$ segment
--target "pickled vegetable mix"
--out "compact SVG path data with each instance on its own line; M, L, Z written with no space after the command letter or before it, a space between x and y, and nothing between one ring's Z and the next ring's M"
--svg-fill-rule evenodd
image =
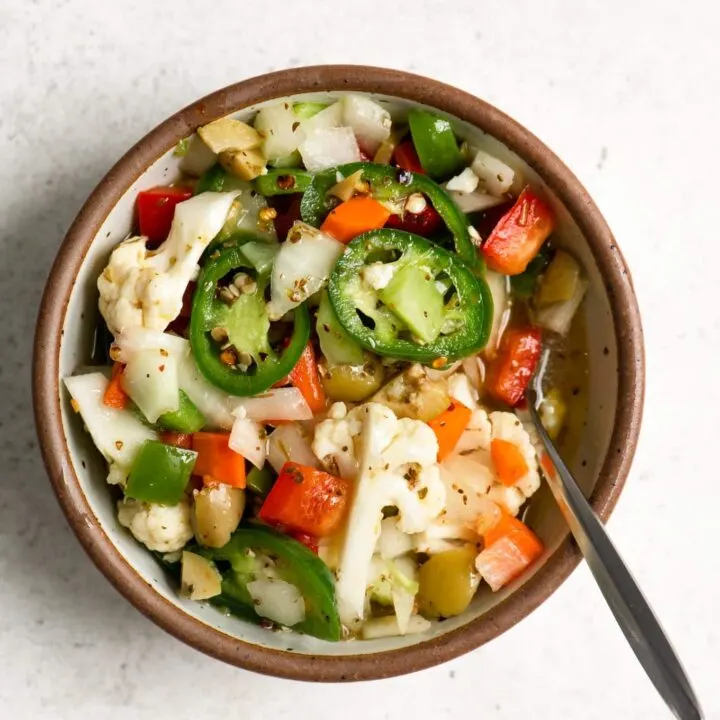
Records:
M571 451L584 413L586 364L581 305L589 283L582 267L561 240L550 196L524 179L522 161L489 137L460 137L452 119L419 107L395 116L393 105L350 93L337 100L270 103L254 114L214 120L185 141L175 183L144 189L137 195L135 232L116 245L97 281L100 317L92 355L98 367L65 379L70 411L76 413L107 463L107 480L117 505L118 523L159 560L183 596L271 629L287 628L329 642L426 632L433 621L464 613L477 596L516 582L545 553L542 539L533 531L533 496L543 482L542 457L524 415L525 394L533 374L541 371L545 390L539 412L550 434Z

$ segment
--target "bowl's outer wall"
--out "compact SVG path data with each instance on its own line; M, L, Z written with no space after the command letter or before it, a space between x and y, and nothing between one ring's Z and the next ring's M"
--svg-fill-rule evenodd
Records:
M170 633L207 654L251 670L295 679L329 681L387 677L425 668L450 659L482 645L519 621L555 591L580 560L579 551L568 537L537 572L511 596L478 619L458 629L412 647L368 655L316 656L293 654L252 645L215 630L187 614L150 588L116 549L94 517L73 470L61 419L59 380L59 355L65 313L77 273L89 246L108 213L127 189L154 161L202 124L262 101L305 92L348 91L379 93L433 106L475 126L504 143L533 168L568 211L586 240L603 279L614 322L618 371L615 423L606 457L590 500L596 512L605 521L614 507L628 473L639 434L644 394L644 354L641 323L629 271L605 220L579 181L550 150L520 125L487 103L448 85L403 72L359 66L318 66L278 72L247 80L207 96L168 119L137 144L110 171L88 199L67 234L54 263L42 301L36 331L33 367L33 398L37 429L45 465L64 513L88 554L113 585L136 607Z

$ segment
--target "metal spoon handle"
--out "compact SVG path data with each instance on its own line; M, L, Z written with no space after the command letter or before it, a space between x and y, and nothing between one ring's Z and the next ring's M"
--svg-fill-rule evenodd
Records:
M528 408L542 442L557 472L553 477L548 476L548 483L573 534L609 606L636 656L656 688L676 717L682 720L702 720L703 716L700 706L687 677L663 630L632 576L613 545L602 524L594 512L545 431L535 408L536 394L532 389L528 394Z

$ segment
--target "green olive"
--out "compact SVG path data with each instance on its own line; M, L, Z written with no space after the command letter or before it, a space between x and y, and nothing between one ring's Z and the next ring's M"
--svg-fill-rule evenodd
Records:
M384 367L378 358L367 359L364 365L329 365L324 367L321 374L323 386L328 397L333 401L356 402L363 401L378 390L382 383L384 375Z
M466 546L445 551L432 556L419 570L419 584L418 601L421 614L431 617L451 617L462 613L467 609L479 584L479 576L475 567L476 549L472 546Z
M195 536L198 542L203 546L218 548L224 546L229 540L231 535L238 526L245 507L245 491L222 484L211 487L206 487L195 494L193 510L191 518Z

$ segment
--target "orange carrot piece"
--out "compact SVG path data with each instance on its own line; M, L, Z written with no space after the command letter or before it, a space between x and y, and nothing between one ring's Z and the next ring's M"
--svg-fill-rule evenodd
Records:
M319 228L341 242L348 243L356 236L367 231L382 228L390 217L390 211L377 201L367 196L356 196L342 203L332 210Z
M526 461L519 448L514 444L508 441L500 439L493 439L491 442L491 457L499 479L501 483L507 486L512 486L528 472L528 466Z
M473 411L456 401L453 401L449 408L433 419L428 424L434 432L437 438L439 447L438 454L438 461L442 461L452 452L470 420Z
M218 482L243 489L246 485L246 473L244 457L230 449L228 443L230 437L228 433L197 432L192 435L192 446L198 455L193 471L193 475L209 476Z
M107 387L103 396L103 402L106 406L117 409L125 409L129 398L122 386L124 367L123 363L115 362L112 369L111 379Z
M523 523L504 512L499 522L484 535L485 548L476 558L476 567L493 591L497 591L509 582L516 578L533 562L542 554L544 547L538 537Z
M325 409L326 402L324 390L320 380L312 342L308 342L298 361L288 376L290 383L300 391L312 412L317 413Z

